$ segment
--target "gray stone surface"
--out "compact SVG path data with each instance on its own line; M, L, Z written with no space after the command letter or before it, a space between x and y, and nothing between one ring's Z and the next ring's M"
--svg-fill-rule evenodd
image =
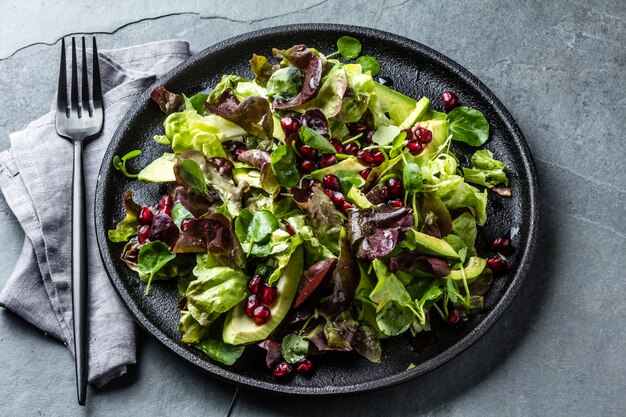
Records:
M626 2L619 0L528 2L504 0L450 2L435 0L394 2L309 0L260 2L246 1L215 2L129 1L86 2L4 1L0 18L0 149L8 148L8 134L48 110L55 91L59 37L72 33L96 31L103 49L169 38L187 38L195 52L222 39L258 28L297 22L335 22L370 26L413 38L446 54L476 74L497 94L516 118L535 156L541 184L542 216L539 252L528 280L508 312L485 337L449 364L411 383L376 393L333 399L292 399L241 391L233 416L304 415L308 416L353 415L373 416L384 415L480 416L549 415L617 416L626 414L625 296L626 242L626 167L623 129L626 111ZM191 415L224 416L234 388L207 377L145 336L139 344L139 364L129 376L104 389L92 391L86 408L76 406L73 364L67 349L8 312L0 313L0 416L32 416L109 415L122 416ZM20 250L23 232L0 197L0 286L7 280Z

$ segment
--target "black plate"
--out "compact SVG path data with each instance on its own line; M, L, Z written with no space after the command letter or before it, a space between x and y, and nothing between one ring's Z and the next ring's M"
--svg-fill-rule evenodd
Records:
M166 283L152 284L150 296L144 296L144 286L119 258L123 246L107 241L106 234L123 215L122 193L131 189L137 201L148 204L158 201L164 190L157 186L131 181L112 169L111 158L139 147L143 152L136 166L143 166L164 152L166 148L153 142L153 135L162 133L163 114L149 98L150 87L135 103L119 127L104 158L97 186L95 212L97 236L103 261L113 284L122 299L142 327L172 351L215 376L252 388L292 394L320 395L363 392L389 386L412 379L436 368L456 356L472 344L490 328L510 304L528 270L537 234L539 211L537 182L533 160L522 134L506 108L478 79L452 60L425 46L409 39L373 29L341 25L308 24L270 28L234 37L203 50L170 72L154 85L163 84L170 90L190 95L215 85L225 72L251 77L248 61L253 53L271 55L271 47L286 48L301 42L327 53L335 50L335 42L342 35L352 35L362 42L364 54L376 57L382 64L381 76L392 79L394 88L412 97L429 96L435 109L442 110L439 99L441 92L448 89L457 92L462 103L482 110L490 124L491 137L486 147L507 164L513 194L512 198L501 198L490 193L487 224L481 229L477 243L479 253L488 253L488 241L512 228L517 232L512 240L516 251L510 258L511 272L496 279L485 299L485 312L454 328L440 326L417 341L401 337L383 341L382 364L373 364L355 354L328 354L316 359L316 373L311 379L297 376L287 382L277 382L264 367L264 351L252 345L234 366L228 367L212 361L197 350L182 343L178 331L177 293L174 285ZM472 149L455 145L458 155L471 155ZM416 364L412 370L406 370L409 363Z

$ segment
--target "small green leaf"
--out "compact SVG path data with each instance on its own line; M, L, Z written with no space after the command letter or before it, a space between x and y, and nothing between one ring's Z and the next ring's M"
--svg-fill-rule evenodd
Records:
M300 93L302 82L302 75L297 68L289 66L278 70L272 74L267 83L267 95L278 100L288 101L293 99Z
M372 137L372 141L376 144L381 146L385 146L389 144L400 134L401 130L395 126L392 125L388 126L382 126L378 128Z
M483 145L489 139L489 125L483 114L479 111L469 107L462 106L455 108L445 117L449 124L449 130L454 140L460 141L476 147Z
M348 60L355 59L360 54L361 50L361 44L359 40L355 38L348 36L343 36L337 40L337 45L338 51L344 59Z
M403 184L406 191L410 193L416 193L421 191L423 181L420 166L417 164L412 162L406 164L403 169Z
M293 364L305 359L309 346L309 341L304 337L293 334L288 334L283 338L282 345L282 354L285 360L289 363Z
M272 168L274 172L277 181L280 186L288 188L296 185L300 179L300 176L296 166L296 156L291 146L283 145L275 149L270 156Z
M122 174L129 178L137 178L137 174L131 174L127 172L126 165L126 161L141 155L142 151L137 149L129 152L120 158L118 155L114 155L112 163L114 168L115 169L122 172Z
M301 140L306 144L319 151L323 154L335 154L336 150L329 140L324 137L314 130L307 126L303 126L300 130L299 135Z
M185 160L180 160L176 163L175 170L177 170L178 177L194 192L201 195L208 195L208 188L201 169L197 162L191 159L183 159Z
M217 335L195 343L195 346L212 359L227 365L233 365L236 361L244 352L245 346L236 346L225 343L218 334Z
M145 293L148 294L153 276L158 271L170 261L177 256L169 251L169 247L166 243L159 241L155 241L143 244L137 258L137 266L140 274L143 275L148 276L147 285Z
M183 220L191 218L194 218L193 214L182 205L182 204L178 202L174 204L172 209L171 216L174 223L180 228Z
M357 64L361 65L363 72L367 72L369 71L372 77L376 76L381 70L381 66L379 62L374 58L370 56L361 56L356 59Z

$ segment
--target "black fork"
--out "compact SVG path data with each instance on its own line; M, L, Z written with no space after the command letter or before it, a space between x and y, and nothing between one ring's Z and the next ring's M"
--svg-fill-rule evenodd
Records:
M82 154L85 142L100 135L103 126L104 116L98 55L95 36L93 40L93 55L91 76L93 85L91 98L89 92L89 82L85 38L82 36L81 96L79 101L78 86L78 74L76 44L75 38L72 38L70 98L68 102L66 64L65 39L62 40L61 62L57 101L56 130L58 134L72 142L74 146L73 171L72 248L72 278L73 332L77 385L78 404L85 405L87 386L87 329L86 325L87 299L87 251L84 182Z

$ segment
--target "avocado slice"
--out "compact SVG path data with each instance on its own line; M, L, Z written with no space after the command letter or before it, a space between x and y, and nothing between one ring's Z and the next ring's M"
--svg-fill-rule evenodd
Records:
M289 310L296 294L301 277L303 268L303 249L300 245L292 254L277 283L277 297L274 305L270 307L271 313L270 319L264 325L258 325L249 317L245 314L245 300L229 311L226 317L223 332L223 339L225 343L236 345L247 344L266 339L276 328L284 318Z
M398 126L414 111L417 101L407 96L389 88L377 82L374 82L376 94L380 100L382 109L384 112L389 114L392 124Z
M176 155L171 153L166 153L161 157L156 159L138 173L138 179L145 182L159 183L164 182L175 182L176 178L174 172L174 166L176 162Z
M415 105L411 113L403 120L399 126L400 129L406 129L411 127L415 125L422 116L429 110L430 106L430 100L426 97L422 97Z
M423 254L436 256L440 256L453 259L458 259L459 257L456 251L444 240L419 232L414 229L410 229L407 233L407 240L404 245L409 247L411 249Z
M464 271L466 279L468 283L472 283L483 271L486 266L486 260L476 256L474 256L469 258L467 266L465 266ZM454 280L463 280L463 275L461 270L451 270L449 274L441 279L451 278Z
M372 207L372 203L368 200L365 194L356 187L354 185L350 190L346 196L346 199L360 209L364 209Z

